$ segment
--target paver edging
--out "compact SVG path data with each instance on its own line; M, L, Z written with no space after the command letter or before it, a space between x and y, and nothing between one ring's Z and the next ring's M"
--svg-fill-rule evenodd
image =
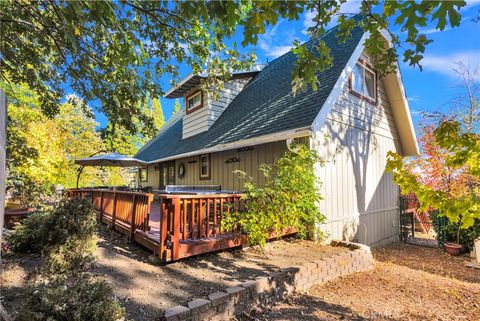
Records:
M353 273L365 271L373 268L373 258L369 247L361 244L343 241L332 241L330 245L350 248L350 252L337 253L331 256L297 266L281 269L266 276L258 277L254 280L246 281L235 286L226 288L224 292L217 292L209 294L208 299L195 299L188 303L189 307L181 306L176 306L165 310L162 320L169 321L207 321L228 320L247 311L259 305L269 305L281 300L295 292L307 291L313 285L330 281L338 277L345 276Z

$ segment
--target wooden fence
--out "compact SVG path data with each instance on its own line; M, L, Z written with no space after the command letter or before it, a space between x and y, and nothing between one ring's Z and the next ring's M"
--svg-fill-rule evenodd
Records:
M218 194L196 195L180 195L164 194L160 196L160 227L159 254L160 258L165 261L174 260L195 255L238 246L246 240L239 228L229 231L222 230L222 220L227 216L234 212L243 208L243 202L241 199L241 194Z
M69 198L78 197L90 199L95 209L99 214L100 219L126 235L133 239L136 231L140 231L147 232L149 225L149 220L151 205L153 198L153 194L147 193L92 189L72 189L67 191Z

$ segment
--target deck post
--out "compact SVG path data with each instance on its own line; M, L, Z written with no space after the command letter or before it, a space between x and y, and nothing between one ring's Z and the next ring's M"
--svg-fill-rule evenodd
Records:
M179 259L179 253L180 247L179 243L180 235L180 199L176 197L173 201L174 210L173 213L173 225L172 246L172 258L174 261Z
M203 237L204 229L204 210L203 199L200 198L198 201L199 203L198 222L198 238L202 238Z
M146 232L149 230L149 224L151 211L151 207L153 200L154 195L152 194L148 194L147 207L147 212L143 225L143 231Z
M134 194L133 197L132 211L131 220L130 237L131 241L134 237L135 232L136 228L136 209L137 201L136 194Z
M117 193L118 192L114 191L114 200L112 212L111 227L114 228L115 228L116 215L117 199Z
M162 261L167 261L166 252L167 227L167 214L168 216L166 209L167 208L165 200L163 197L160 197L160 229L159 252L159 256Z
M100 212L99 210L100 214L100 221L103 221L103 191L101 191L100 194Z

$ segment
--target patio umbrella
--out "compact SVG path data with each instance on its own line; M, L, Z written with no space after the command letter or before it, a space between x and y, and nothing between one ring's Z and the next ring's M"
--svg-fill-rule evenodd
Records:
M120 167L140 167L146 164L146 163L140 160L122 154L114 153L107 153L105 154L95 155L95 154L89 157L75 160L75 164L81 165L78 172L77 179L77 188L78 188L80 176L85 166L97 166L101 167L105 166Z
M142 161L135 158L129 157L128 156L116 153L106 153L108 154L103 154L75 160L75 164L86 166L106 166L129 167L136 167L145 165L146 163Z

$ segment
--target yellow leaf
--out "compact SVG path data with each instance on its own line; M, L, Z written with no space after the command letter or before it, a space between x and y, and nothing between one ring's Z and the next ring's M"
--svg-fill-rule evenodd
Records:
M75 27L74 29L74 33L76 36L80 36L81 34L81 32L79 28Z

